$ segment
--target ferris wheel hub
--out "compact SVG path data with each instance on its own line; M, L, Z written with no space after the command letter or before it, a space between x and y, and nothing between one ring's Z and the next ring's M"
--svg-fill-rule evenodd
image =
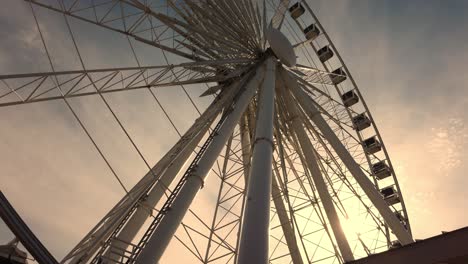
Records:
M289 40L280 30L270 27L267 31L266 37L270 45L271 49L278 59L285 65L289 67L292 67L296 65L296 56L294 48Z

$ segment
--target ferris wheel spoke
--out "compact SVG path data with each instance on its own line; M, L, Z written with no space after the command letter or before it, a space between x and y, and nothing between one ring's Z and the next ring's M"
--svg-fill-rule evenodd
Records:
M146 88L218 82L225 81L230 78L234 78L239 72L233 75L226 74L216 69L223 68L228 72L227 67L233 67L230 65L239 65L251 63L251 60L221 60L198 63L185 63L176 65L162 66L151 66L118 68L96 69L73 71L51 72L9 75L0 75L0 89L6 92L0 93L0 107L37 102L92 95L134 90Z
M212 58L220 58L219 52L226 54L226 51L212 45L212 49L208 48L212 43L207 43L206 39L197 34L192 34L185 31L177 27L172 24L168 24L168 29L172 29L172 30L185 38L183 40L175 39L176 42L190 50L195 53L203 57ZM194 20L194 19L185 15L182 11L171 2L168 2L174 10L179 15L186 20L188 24L193 27L199 22ZM218 52L213 52L213 49L217 51Z
M253 51L246 47L240 42L239 38L235 39L230 38L228 39L224 33L212 31L207 28L203 27L203 24L199 25L190 25L187 21L183 21L160 13L153 13L152 15L164 23L169 27L175 30L178 30L177 27L183 28L188 32L198 34L210 42L217 42L225 48L240 52L241 55L245 55L250 56Z
M233 133L226 146L225 154L222 158L222 165L220 168L220 185L218 191L217 200L214 212L213 217L206 222L197 217L208 230L207 239L208 237L208 243L204 251L203 263L207 263L223 259L227 262L231 259L235 257L237 238L236 234L240 227L244 197L244 191L243 184L244 174L242 162L242 157L238 155L242 150L241 142L239 133Z
M338 106L342 108L345 108L341 103L332 98L326 93L322 92L321 90L310 84L307 84L308 86L314 88L314 91L320 92L320 95L308 94L304 94L309 100L315 104L315 105L320 111L323 114L331 120L333 125L335 125L335 129L340 131L341 138L345 144L349 141L354 142L361 142L353 133L355 129L354 125L351 125L342 121L343 119L339 117L336 107ZM284 79L285 83L288 87L295 86L297 85L291 77L294 77L298 84L304 81L302 79L297 77L293 74L288 74L287 75L285 71L281 71L281 75ZM324 109L330 104L334 104L336 106L332 109ZM325 100L323 105L318 101L322 96ZM355 143L355 151L360 147L360 143ZM309 91L304 87L303 87L304 91ZM323 137L324 136L317 131L318 134ZM339 110L343 113L346 112L343 110ZM365 171L368 168L362 167ZM307 125L311 122L306 122ZM349 145L346 146L351 149ZM311 98L315 98L315 100Z
M195 4L191 1L185 0L185 2L192 8L191 12L184 13L183 17L186 23L177 19L168 20L168 22L179 26L200 37L201 42L210 44L204 49L210 49L213 47L222 47L223 51L230 50L239 54L234 56L244 56L253 57L261 48L259 38L256 34L254 13L259 11L255 11L253 5L249 5L244 1L208 1L199 5ZM178 14L183 14L180 10Z
M249 13L251 21L252 22L254 27L257 45L258 47L262 47L262 30L260 15L260 11L258 6L258 2L256 2L256 6L254 6L252 1L250 1L246 0L247 9Z
M122 229L119 234L109 240L110 244L106 251L97 254L104 256L109 255L109 258L117 261L116 257L125 255L125 250L129 244L115 242L118 241L132 241L147 219L153 215L153 209L168 190L168 186L172 183L183 166L204 136L207 133L211 123L208 123L184 150L179 154L179 158L172 162L170 166L165 171L159 175L158 180L152 188L146 195L144 199L140 202L138 207Z
M192 25L201 23L205 24L205 28L209 27L211 32L217 35L224 35L228 37L231 41L236 39L245 46L251 49L255 48L250 41L242 39L238 39L240 32L236 25L229 20L225 20L226 16L218 5L223 3L216 4L213 2L210 6L217 12L210 14L206 11L210 11L197 6L196 4L193 4L193 14L195 15L190 17L190 20L194 21ZM216 41L203 38L205 43L209 43L217 45L216 49L219 53L223 53L227 55L226 53L226 49L224 49L216 43ZM253 34L245 34L250 40L252 35ZM206 17L211 17L208 19L202 19ZM229 2L229 4L234 4L234 2ZM222 22L227 21L227 24ZM239 14L235 14L235 15L239 16Z
M239 13L239 17L243 17L243 22L245 26L249 31L249 34L247 34L250 39L254 45L254 49L259 48L260 44L255 36L258 36L256 31L254 17L253 19L252 13L253 13L251 9L250 8L251 6L247 4L247 1L243 0L239 0L241 1L232 1L236 6L237 4L237 9Z
M338 158L332 153L328 145L321 139L321 145L325 152L324 154L317 153L322 163L332 171L332 175L338 175L343 183L355 197L359 200L363 207L365 207L367 211L372 217L375 222L376 222L376 226L383 226L385 225L371 209L363 200L361 196L357 192L353 186L350 182L346 177L344 170L344 164L338 162ZM333 183L329 181L329 185L333 185Z
M238 15L235 9L234 2L221 0L219 1L208 1L208 5L213 9L213 20L209 23L215 25L223 21L225 25L222 29L228 34L229 34L229 38L237 38L248 47L252 47L250 42L251 36L247 34L243 34L244 28L245 27L241 19L236 19L232 20L228 17L237 17Z
M155 12L152 11L151 7L138 5L132 2L122 0L116 1L109 1L97 4L93 2L83 7L78 5L72 5L68 10L61 4L52 6L48 0L24 0L46 9L63 14L76 19L87 22L126 36L130 36L136 40L193 61L202 61L207 59L193 54L188 50L176 45L177 42L172 41L175 36L166 38L168 25L154 17ZM75 3L82 3L77 0Z
M151 213L154 205L166 191L168 185L173 179L180 168L188 157L192 152L208 128L206 119L202 118L199 122L195 123L192 127L171 150L171 151L158 162L151 171L146 174L124 198L126 199L117 205L100 221L107 224L99 224L64 258L62 262L64 262L71 259L71 264L75 261L85 261L92 257L104 241L107 246L102 248L98 255L105 255L113 245L113 251L119 256L119 252L129 245L120 241L130 241ZM118 228L119 234L117 238L115 228L128 222L122 229ZM116 239L109 239L106 237L112 237L111 230ZM203 124L202 130L195 129Z
M242 1L229 1L222 0L218 1L210 1L209 4L214 9L217 11L214 14L213 25L217 22L225 21L226 26L222 26L222 30L223 30L229 33L229 38L242 44L246 47L253 51L254 50L259 49L259 45L256 34L252 30L251 24L250 17L246 17L246 13L251 11L245 8L245 3ZM238 18L233 20L225 18L235 17Z

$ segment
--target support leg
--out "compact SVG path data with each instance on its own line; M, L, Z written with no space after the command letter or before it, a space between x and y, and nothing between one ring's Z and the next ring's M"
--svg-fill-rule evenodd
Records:
M237 101L234 108L229 114L223 122L212 142L208 146L204 154L199 160L197 165L187 178L173 202L170 209L162 219L154 232L149 238L141 253L137 258L136 263L149 264L154 264L160 259L176 231L197 193L203 185L204 180L207 176L211 168L218 157L225 144L256 91L262 76L261 72L257 68L257 72L252 80L250 80L244 91Z
M272 176L273 129L274 108L275 86L275 71L276 63L273 58L269 58L266 63L266 73L259 99L259 107L257 115L257 123L253 145L252 162L249 174L249 179L247 187L247 197L239 250L239 264L245 264L255 263L258 264L267 264L269 261L269 223Z

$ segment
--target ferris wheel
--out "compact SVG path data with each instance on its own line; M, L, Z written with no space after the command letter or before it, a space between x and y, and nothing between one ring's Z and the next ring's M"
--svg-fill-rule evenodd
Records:
M343 263L413 242L410 225L403 198L392 164L375 122L354 79L332 41L306 0L26 0L41 39L50 71L18 74L0 75L0 108L57 100L63 101L102 160L126 193L60 262L63 263L154 263L177 260L180 255L190 258L192 263ZM150 164L113 106L108 103L108 93L129 93L145 90L181 137L156 164ZM93 95L101 100L149 171L133 186L126 186L71 101ZM101 30L111 31L125 38L138 66L118 65L113 68L89 68L82 60L76 35L85 34L72 26L78 21ZM62 15L63 28L80 60L80 67L74 70L57 71L43 34L44 28L35 14L40 9ZM180 88L199 114L186 131L180 131L173 121L177 116L166 111L155 90ZM160 60L151 65L142 65L136 51L136 43L149 47L160 54ZM191 89L203 90L198 96L211 101L205 110L196 106L197 99L190 94ZM211 199L200 206L198 195L211 189Z

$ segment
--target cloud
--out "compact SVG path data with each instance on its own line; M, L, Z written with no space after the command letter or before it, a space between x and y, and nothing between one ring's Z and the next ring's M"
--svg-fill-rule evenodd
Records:
M432 139L429 141L428 146L430 152L435 155L440 162L439 171L442 175L446 175L456 169L459 168L463 161L462 158L468 142L468 138L465 137L468 132L468 128L461 118L450 118L445 125L445 126L432 129Z

